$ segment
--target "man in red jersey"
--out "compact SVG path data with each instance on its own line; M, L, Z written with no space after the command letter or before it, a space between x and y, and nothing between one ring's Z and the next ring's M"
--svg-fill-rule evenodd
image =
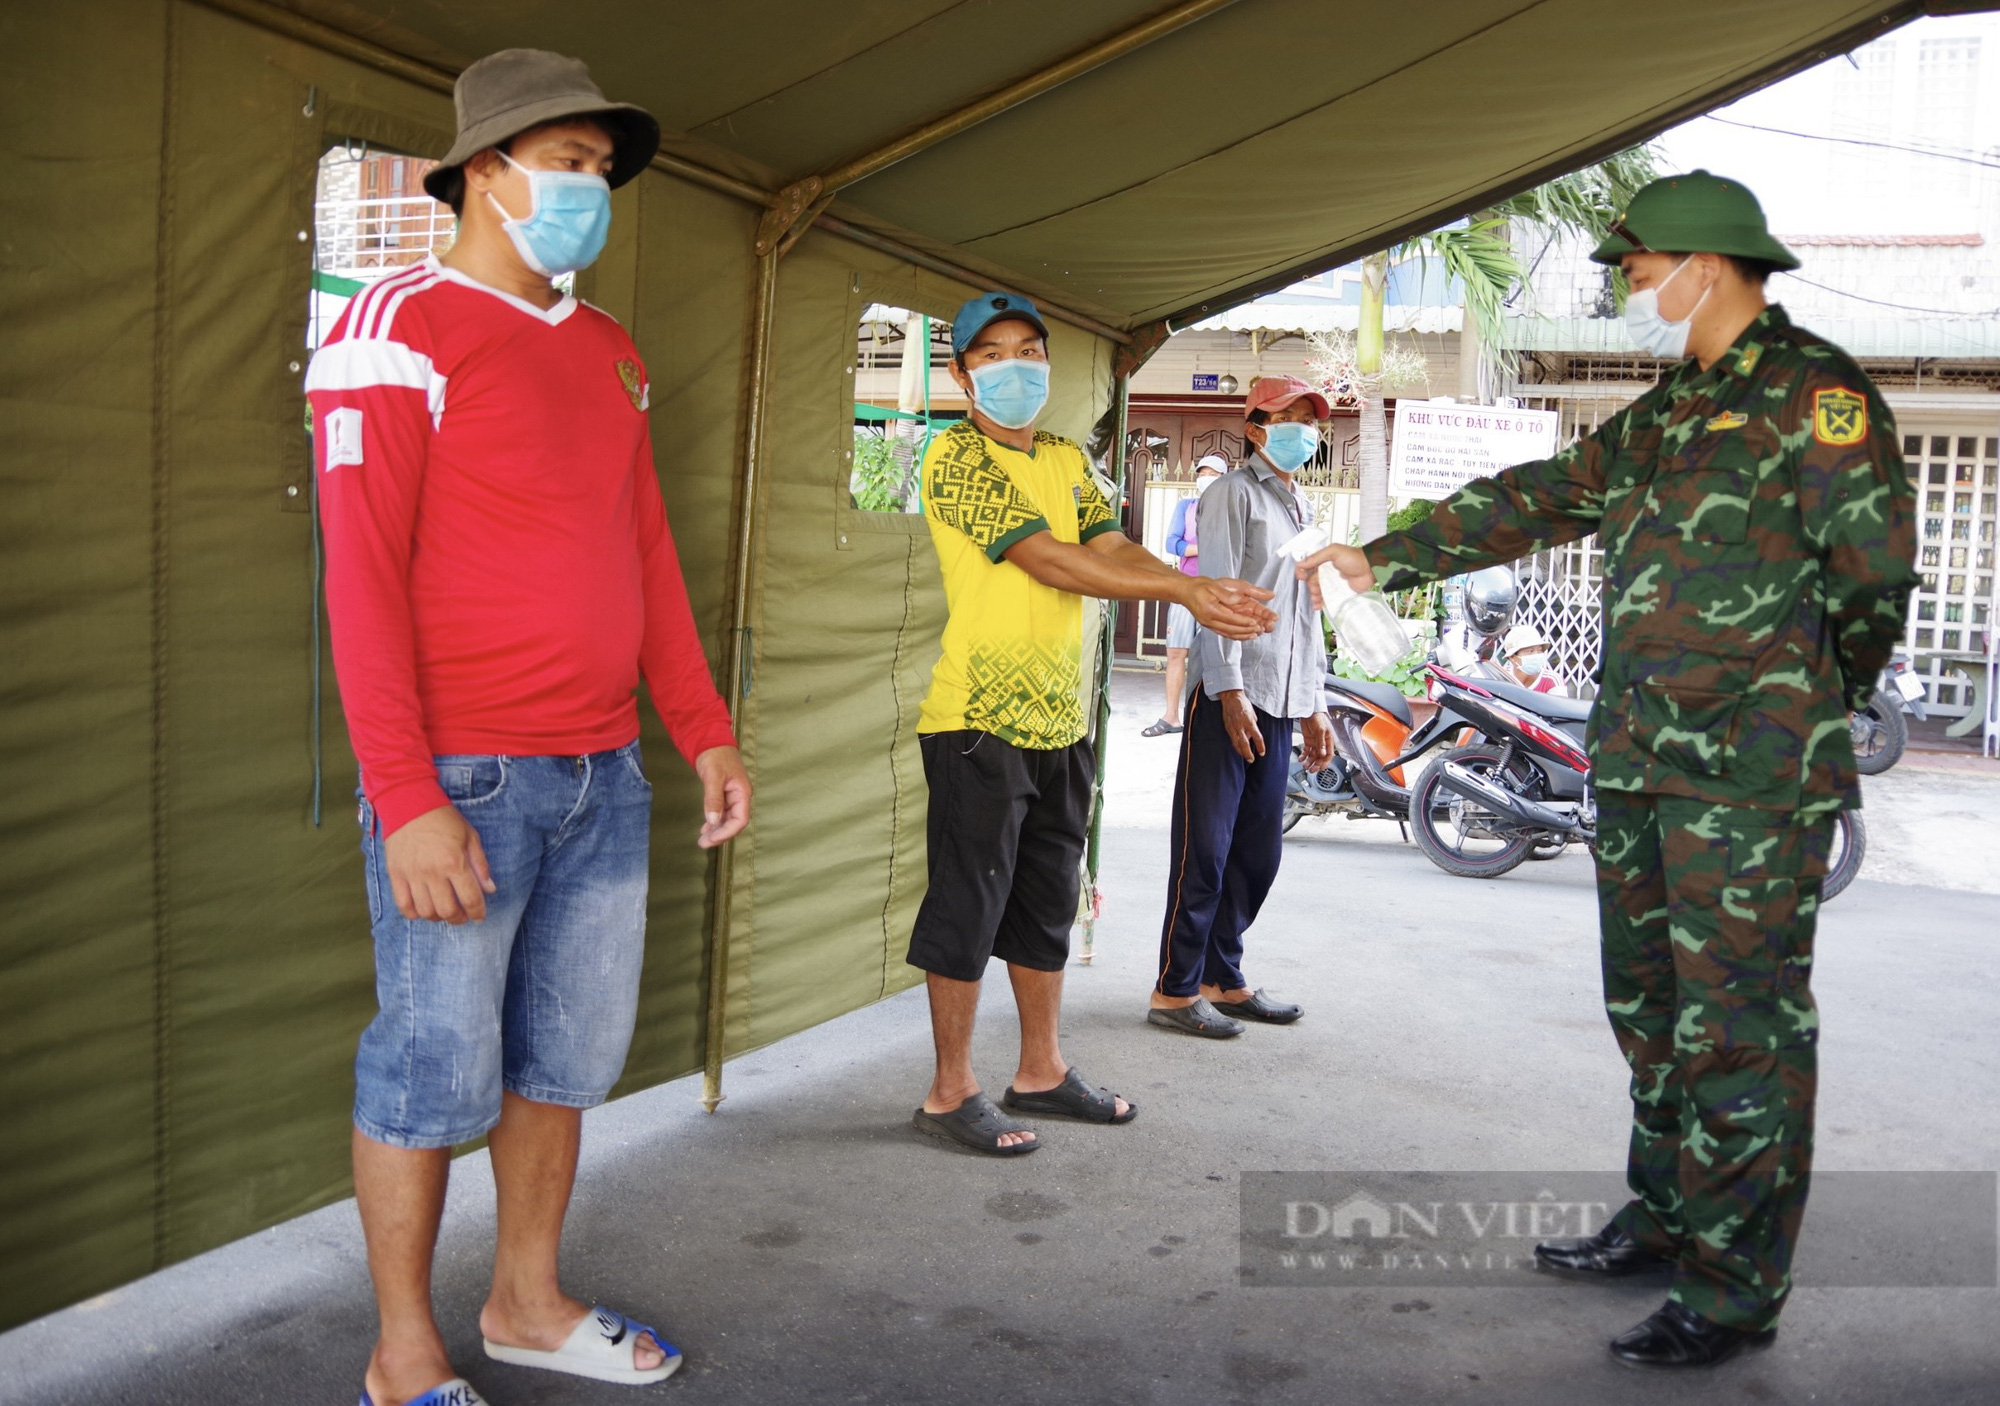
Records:
M607 102L580 62L539 50L507 50L475 63L457 82L458 141L425 185L460 216L449 253L374 284L354 299L308 372L328 544L328 598L342 698L362 777L361 821L380 1010L359 1044L352 1161L381 1325L365 1379L364 1406L471 1406L479 1395L454 1373L430 1306L430 1273L452 1146L488 1134L499 1209L493 1282L479 1321L489 1357L630 1384L663 1379L682 1359L658 1332L561 1292L556 1255L577 1161L582 1109L602 1102L621 1071L634 1022L643 945L651 791L639 763L636 688L642 676L671 738L704 783L703 848L725 843L749 821L750 786L691 615L652 460L645 367L617 322L551 285L601 253L610 218L609 189L638 175L658 149L658 124L640 108Z

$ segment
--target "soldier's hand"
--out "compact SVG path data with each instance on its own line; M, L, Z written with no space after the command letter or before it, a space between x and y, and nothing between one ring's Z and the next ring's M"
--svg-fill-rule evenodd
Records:
M1202 626L1224 637L1241 640L1253 639L1271 631L1277 623L1277 615L1263 603L1273 598L1272 592L1235 578L1185 577L1188 595L1184 603Z
M1265 754L1264 742L1254 707L1248 701L1243 690L1225 690L1216 695L1222 710L1225 732L1238 755L1248 764Z
M1315 606L1323 610L1325 606L1318 580L1318 569L1321 564L1331 564L1356 593L1364 593L1375 588L1373 571L1361 549L1344 545L1331 545L1303 559L1297 567L1297 575L1308 581Z

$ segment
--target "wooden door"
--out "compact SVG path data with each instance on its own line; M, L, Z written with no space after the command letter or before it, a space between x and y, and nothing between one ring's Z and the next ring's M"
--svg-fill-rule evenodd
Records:
M1128 413L1125 505L1123 530L1133 541L1145 541L1146 484L1171 475L1183 457L1182 415L1134 409ZM1164 608L1153 603L1119 602L1114 627L1114 649L1118 654L1132 656L1139 653L1142 623L1151 625L1157 622L1142 617L1148 608L1163 618Z

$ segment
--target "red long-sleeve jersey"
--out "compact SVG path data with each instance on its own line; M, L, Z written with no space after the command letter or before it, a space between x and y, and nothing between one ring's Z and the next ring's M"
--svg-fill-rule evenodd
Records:
M437 783L434 754L576 755L624 746L638 735L636 688L642 674L672 740L686 758L734 740L727 712L707 670L654 471L648 428L646 374L634 346L613 318L571 297L545 310L430 261L375 284L353 299L307 372L327 553L327 596L341 697L366 790L386 833L449 801Z

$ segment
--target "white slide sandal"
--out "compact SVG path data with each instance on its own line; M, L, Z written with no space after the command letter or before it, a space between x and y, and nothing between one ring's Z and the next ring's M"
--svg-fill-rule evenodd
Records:
M498 1344L486 1339L484 1346L488 1357L499 1362L555 1371L603 1381L637 1385L660 1382L677 1370L684 1360L678 1349L655 1330L599 1305L586 1314L559 1348L549 1351ZM640 1335L650 1335L666 1357L659 1366L641 1370L635 1366L635 1351Z

